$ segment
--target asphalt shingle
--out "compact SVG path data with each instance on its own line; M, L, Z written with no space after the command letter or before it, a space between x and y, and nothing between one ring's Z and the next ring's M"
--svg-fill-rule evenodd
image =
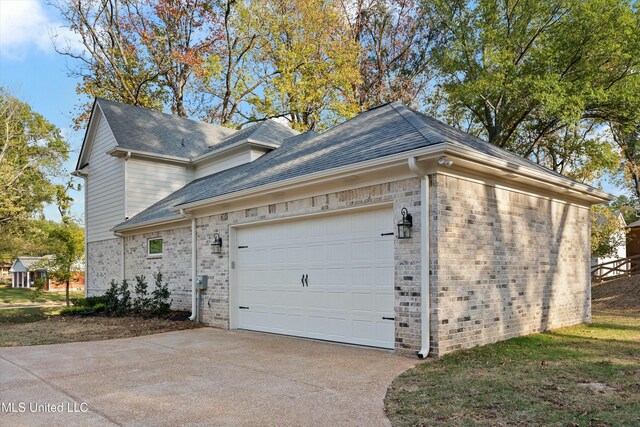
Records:
M162 113L142 108L98 98L96 102L102 111L109 125L120 148L189 159L205 152L238 131L235 130Z
M314 173L442 143L461 145L516 165L531 167L555 176L559 175L531 162L402 105L397 103L383 105L363 113L320 134L306 133L287 139L281 146L252 162L196 180L115 228L121 229L155 220L177 216L173 209L183 205Z

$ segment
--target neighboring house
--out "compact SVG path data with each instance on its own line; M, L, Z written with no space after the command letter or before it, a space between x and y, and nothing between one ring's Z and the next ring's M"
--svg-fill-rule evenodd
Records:
M603 264L607 264L603 270L598 274L604 275L601 277L614 276L621 274L619 271L610 271L607 273L608 270L615 267L626 271L626 262L624 259L627 255L627 245L626 234L624 230L617 232L614 237L616 241L620 242L616 247L615 253L613 255L606 257L593 257L591 262L592 266ZM622 214L618 210L615 214L623 230L626 226L626 222ZM606 221L605 217L599 217L596 221ZM620 263L613 263L619 259Z
M253 330L392 349L405 354L441 355L455 350L590 320L590 205L611 200L608 194L548 170L395 102L379 106L324 132L300 134L270 120L236 131L99 99L94 104L75 174L86 178L87 294L103 294L111 281L162 272L171 287L174 309L194 310L198 304L203 322L214 327ZM198 299L193 291L200 275L208 275L208 286Z
M12 275L11 279L12 287L17 288L31 288L37 279L45 279L47 284L49 281L47 277L47 268L43 265L46 261L46 257L33 257L24 256L16 258L9 271Z
M48 269L46 266L47 260L52 255L48 255L43 257L28 257L26 256L18 257L11 266L9 271L11 275L11 283L13 288L31 288L37 279L44 279L45 281L43 289L47 291L60 290L66 289L66 283L60 283L50 278L48 274ZM81 270L81 266L76 266L78 271L74 272L70 283L70 289L84 289L85 283L84 274Z
M6 282L11 280L11 275L9 271L13 263L9 263L3 262L1 263L0 264L0 281L2 282Z

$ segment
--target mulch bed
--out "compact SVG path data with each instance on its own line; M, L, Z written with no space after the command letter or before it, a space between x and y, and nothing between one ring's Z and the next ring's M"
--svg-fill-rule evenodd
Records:
M5 323L0 325L0 347L49 344L101 340L131 337L181 330L198 328L204 325L188 320L189 312L172 312L160 318L146 318L139 316L111 317L101 316L50 316L44 320L30 323Z

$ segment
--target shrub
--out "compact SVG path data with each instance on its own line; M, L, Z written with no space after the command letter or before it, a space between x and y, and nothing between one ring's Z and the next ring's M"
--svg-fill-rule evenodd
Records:
M168 284L162 282L162 273L154 274L155 284L155 288L149 297L147 292L148 287L145 276L136 276L135 297L132 301L128 280L123 280L120 285L114 280L112 280L109 288L103 296L93 298L100 298L93 306L96 312L98 305L105 307L100 309L109 315L120 316L133 312L142 314L149 313L155 315L161 315L170 311L171 300L169 299L171 294L168 288ZM89 305L86 302L84 306Z
M119 303L119 288L118 283L114 280L112 280L109 289L105 292L104 296L105 300L105 311L110 314L114 314L118 311Z
M161 273L157 273L154 277L155 281L155 288L152 293L151 306L151 312L154 314L159 315L167 313L170 309L171 301L173 300L169 300L171 292L168 289L168 284L163 282L163 277Z
M60 313L61 316L70 315L76 315L91 312L91 308L90 307L78 306L69 306L71 307L66 307L61 310Z
M98 296L88 297L84 299L85 303L84 305L90 307L94 307L99 304L105 305L106 303L106 299L104 295L100 296Z
M133 302L133 311L137 313L141 313L145 312L150 307L151 301L148 297L147 289L148 287L145 276L143 275L141 276L136 276L135 294L135 298Z
M72 306L79 307L84 306L88 306L88 304L85 304L85 298L70 298L70 302Z
M106 305L103 303L97 303L92 307L94 312L104 312L106 309Z

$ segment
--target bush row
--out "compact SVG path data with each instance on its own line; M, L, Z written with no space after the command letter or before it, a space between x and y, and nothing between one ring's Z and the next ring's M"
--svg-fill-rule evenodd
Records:
M87 314L98 312L103 312L108 315L117 316L123 316L130 313L149 315L161 315L170 311L171 301L167 283L164 283L162 273L154 274L155 287L149 294L147 280L144 275L135 277L134 295L132 296L129 283L126 279L119 283L112 279L109 288L104 295L84 298L75 298L71 300L73 307L68 307L62 310L60 314L65 315Z

